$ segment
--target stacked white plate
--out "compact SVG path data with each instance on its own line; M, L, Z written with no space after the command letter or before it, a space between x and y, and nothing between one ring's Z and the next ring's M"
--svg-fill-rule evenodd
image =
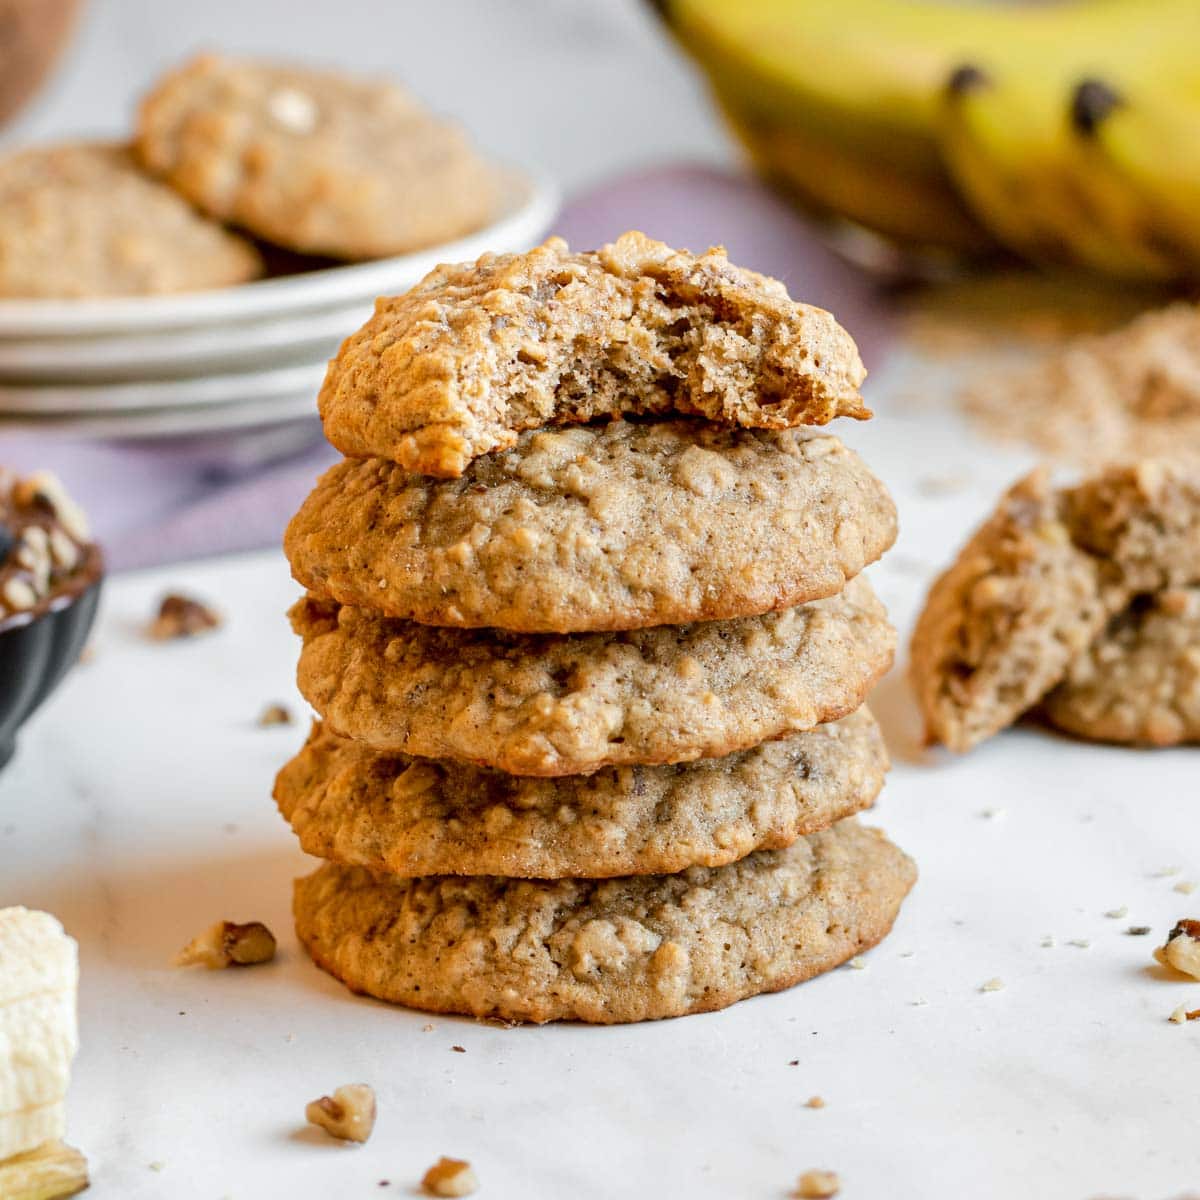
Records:
M472 260L484 252L524 250L540 241L556 215L559 194L547 179L514 173L507 202L498 221L463 239L404 256L277 277L232 288L169 296L68 301L0 300L0 433L35 430L94 437L149 438L282 425L316 415L315 398L328 360L342 339L366 321L378 296L404 292L438 263Z

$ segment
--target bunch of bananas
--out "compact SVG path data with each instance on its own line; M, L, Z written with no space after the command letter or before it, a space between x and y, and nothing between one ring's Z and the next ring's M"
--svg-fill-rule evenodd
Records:
M977 256L1001 246L1035 263L1079 266L1123 278L1165 280L1200 276L1200 0L1074 0L1038 5L965 4L948 0L658 0L656 6L680 42L705 70L720 107L760 171L812 211L847 219L905 247Z

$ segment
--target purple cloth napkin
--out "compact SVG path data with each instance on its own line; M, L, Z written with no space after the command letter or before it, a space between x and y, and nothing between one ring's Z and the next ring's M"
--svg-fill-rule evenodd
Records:
M322 441L316 419L289 427L145 442L73 440L50 434L0 434L0 463L24 472L44 467L55 471L87 510L113 570L278 545L285 523L337 452ZM698 250L722 242L735 262L781 278L793 295L832 310L855 337L869 367L878 364L888 344L892 321L886 300L874 279L834 255L806 221L751 177L715 168L687 165L646 170L601 185L569 201L554 226L574 247L595 247L634 227L671 244Z

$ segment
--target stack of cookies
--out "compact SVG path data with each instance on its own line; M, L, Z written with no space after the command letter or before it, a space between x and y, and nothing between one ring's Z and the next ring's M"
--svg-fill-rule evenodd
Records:
M797 427L868 415L857 392L864 373L853 343L827 312L791 301L781 284L731 265L719 249L696 257L631 233L596 253L572 253L556 238L534 251L438 269L405 296L386 300L332 362L319 402L327 436L347 457L321 479L289 527L284 547L306 594L290 614L303 643L298 684L323 719L277 780L275 798L307 851L330 861L295 887L297 933L317 963L357 991L418 1008L516 1020L634 1021L709 1010L828 971L885 935L916 875L910 859L852 815L874 803L887 766L885 746L863 699L891 662L895 635L861 571L893 543L896 512L883 486L837 438Z

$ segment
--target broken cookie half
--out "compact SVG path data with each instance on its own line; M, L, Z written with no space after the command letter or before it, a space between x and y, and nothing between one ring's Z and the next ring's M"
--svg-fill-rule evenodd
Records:
M777 429L828 422L838 416L869 417L858 390L866 374L852 339L827 311L791 300L781 282L731 264L719 246L696 256L630 231L599 251L572 253L559 237L525 254L485 255L473 264L441 266L403 296L380 299L371 321L344 342L329 370L318 401L327 438L347 456L387 458L414 472L456 479L478 455L511 447L522 430L629 414L680 413L741 427Z
M1200 583L1200 464L1173 460L1146 460L1106 469L1070 488L1055 488L1044 468L1020 480L932 587L911 639L911 674L930 740L964 752L1036 709L1062 730L1083 737L1129 744L1166 745L1200 739L1200 620L1196 588Z

